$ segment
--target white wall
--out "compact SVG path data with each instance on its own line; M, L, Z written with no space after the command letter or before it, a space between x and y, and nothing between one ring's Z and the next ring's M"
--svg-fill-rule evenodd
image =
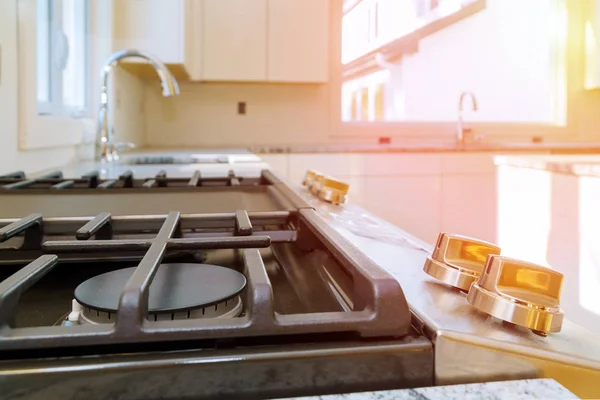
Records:
M159 81L146 82L144 99L146 144L157 146L204 146L208 147L253 145L264 144L298 144L321 143L328 140L330 110L328 86L264 84L199 84L185 83L181 84L181 96L166 99L161 96ZM246 115L237 115L237 101L247 102Z
M18 81L16 7L17 1L4 1L0 2L0 48L1 53L0 64L0 174L16 170L35 171L62 165L77 156L75 147L69 147L24 151L18 151Z
M469 90L474 92L479 102L480 110L467 118L474 120L490 121L533 122L550 121L554 114L553 78L557 55L549 44L557 35L554 0L487 0L486 9L422 40L419 45L418 53L404 57L396 73L400 73L406 108L402 119L427 121L456 120L458 96L462 91Z

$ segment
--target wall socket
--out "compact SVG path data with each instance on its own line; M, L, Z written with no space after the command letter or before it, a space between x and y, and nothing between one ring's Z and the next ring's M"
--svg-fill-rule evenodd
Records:
M245 115L246 113L246 102L238 102L237 105L237 113L240 115Z

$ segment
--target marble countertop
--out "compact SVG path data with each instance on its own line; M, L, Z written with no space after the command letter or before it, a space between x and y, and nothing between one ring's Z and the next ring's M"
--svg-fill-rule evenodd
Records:
M501 166L508 166L549 171L555 173L584 176L600 177L600 155L524 155L520 156L514 155L505 155L495 157L495 164Z
M558 154L600 154L600 143L575 143L571 142L559 143L552 143L548 142L534 143L529 142L479 143L459 144L455 142L425 141L418 141L413 140L401 143L387 144L365 143L329 144L297 145L288 145L274 146L270 145L249 147L250 151L256 154L328 153L421 153L444 152L489 152L512 153L535 153Z
M534 399L547 400L566 400L579 398L555 381L551 379L534 379L526 380L495 382L476 384L441 386L411 389L355 393L299 398L305 400L407 400L526 400Z

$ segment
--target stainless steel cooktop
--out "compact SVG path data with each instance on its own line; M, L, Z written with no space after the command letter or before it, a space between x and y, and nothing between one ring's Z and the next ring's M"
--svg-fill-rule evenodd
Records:
M153 391L138 389L127 398L273 397L433 385L433 351L431 342L411 328L411 315L399 283L326 224L310 206L268 170L258 179L227 177L204 179L198 173L187 179L171 179L162 174L150 179L137 179L129 173L116 180L102 180L94 173L75 179L64 179L58 172L32 181L18 173L0 179L4 189L0 196L0 356L0 391L8 396L56 394L55 384L75 397L85 392L102 399L117 390L130 390L131 381L146 382ZM222 280L207 285L206 279L233 279L235 288L218 294L216 286L226 286ZM174 305L166 311L156 309L158 290L161 304ZM178 370L177 383L163 380ZM181 301L185 296L195 299L192 305ZM181 283L183 267L188 281Z

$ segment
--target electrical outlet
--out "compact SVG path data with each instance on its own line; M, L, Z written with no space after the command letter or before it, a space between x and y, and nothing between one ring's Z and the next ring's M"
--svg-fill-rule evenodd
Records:
M241 115L245 115L246 113L246 102L238 102L237 109L238 114Z

